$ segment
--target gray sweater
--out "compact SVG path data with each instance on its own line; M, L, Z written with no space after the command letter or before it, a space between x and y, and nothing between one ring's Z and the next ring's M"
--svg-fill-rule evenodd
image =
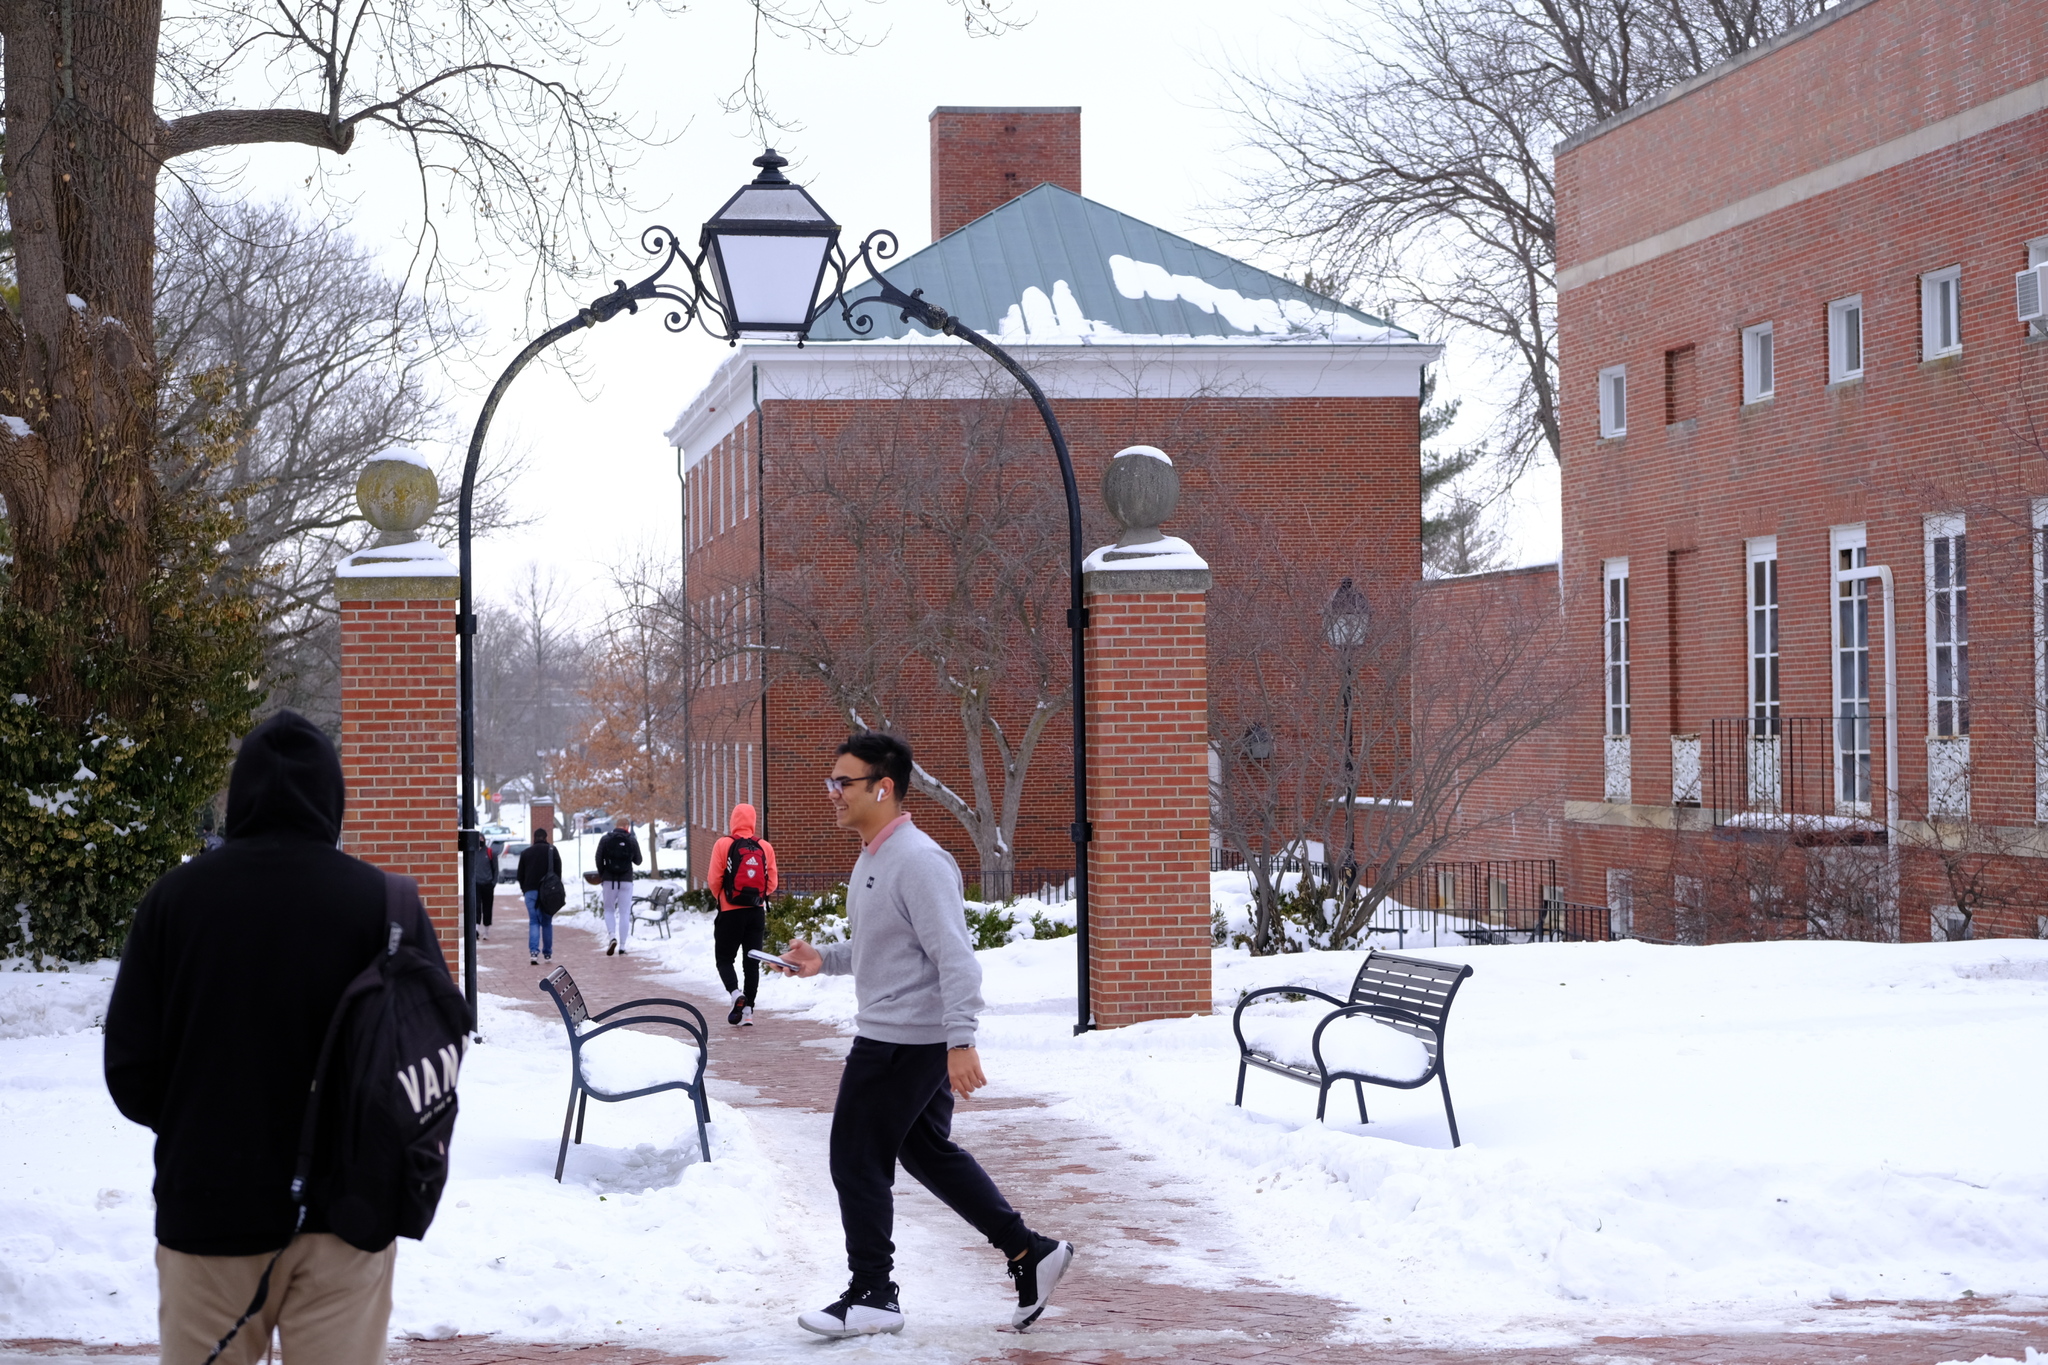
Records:
M819 946L824 974L855 976L858 1035L886 1043L972 1046L975 1041L982 975L965 923L962 874L952 856L911 823L899 827L872 853L863 850L849 878L847 900L850 941Z

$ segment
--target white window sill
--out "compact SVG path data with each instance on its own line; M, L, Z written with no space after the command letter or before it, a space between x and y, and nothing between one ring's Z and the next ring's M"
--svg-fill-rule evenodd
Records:
M1839 392L1852 390L1861 386L1864 379L1864 374L1861 370L1853 374L1845 375L1832 380L1825 386L1828 392Z

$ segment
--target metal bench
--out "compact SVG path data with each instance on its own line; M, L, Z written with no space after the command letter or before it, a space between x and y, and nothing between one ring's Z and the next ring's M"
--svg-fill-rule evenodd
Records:
M658 929L662 938L670 937L669 921L679 904L675 889L667 886L658 886L645 896L637 896L633 898L632 920L636 923L646 924Z
M628 1001L595 1014L589 1012L577 986L565 967L557 967L540 982L540 988L556 1002L568 1031L572 1060L571 1087L555 1175L561 1181L573 1122L575 1142L580 1145L587 1100L594 1097L602 1102L619 1102L669 1090L682 1090L692 1098L703 1159L709 1161L707 1125L709 1118L704 1082L708 1030L703 1015L694 1005L678 999L646 998ZM591 1084L586 1074L584 1050L595 1038L636 1023L676 1028L686 1035L697 1054L693 1076L615 1093ZM621 1015L640 1006L679 1011L683 1017L650 1013ZM598 1025L586 1032L580 1027L587 1022Z
M1362 966L1345 1001L1305 986L1274 986L1249 992L1241 999L1233 1016L1233 1030L1241 1052L1235 1104L1241 1107L1248 1068L1256 1068L1318 1087L1317 1120L1323 1120L1330 1087L1346 1079L1355 1085L1361 1122L1368 1122L1363 1090L1364 1083L1413 1090L1434 1079L1439 1082L1454 1148L1460 1144L1444 1063L1444 1026L1455 995L1472 968L1371 951ZM1362 1016L1416 1039L1426 1052L1427 1069L1414 1078L1376 1076L1363 1069L1333 1069L1324 1062L1324 1033L1338 1020ZM1282 995L1307 996L1335 1006L1315 1024L1307 1059L1280 1057L1261 1052L1245 1041L1244 1010L1258 998Z

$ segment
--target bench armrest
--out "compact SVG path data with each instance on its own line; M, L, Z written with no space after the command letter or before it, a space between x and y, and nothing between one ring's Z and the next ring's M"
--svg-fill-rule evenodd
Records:
M704 1021L702 1013L696 1006L687 1001L673 998L651 997L629 1000L590 1015L593 1021L603 1020L624 1010L638 1006L660 1006L679 1009L694 1017L701 1027Z
M1261 988L1248 992L1241 997L1232 1015L1232 1026L1241 1054L1247 1051L1240 1024L1241 1015L1249 1004L1263 996L1286 994L1303 995L1322 1000L1334 1006L1342 1007L1346 1001L1310 987L1295 985L1284 985Z
M1440 1025L1433 1024L1412 1012L1391 1006L1365 1003L1344 1006L1332 1012L1319 1022L1311 1039L1312 1052L1320 1072L1327 1076L1330 1070L1323 1058L1320 1045L1324 1030L1337 1020L1348 1017L1367 1017L1399 1020L1430 1031L1437 1039L1437 1058L1441 1058L1443 1047L1443 1031Z

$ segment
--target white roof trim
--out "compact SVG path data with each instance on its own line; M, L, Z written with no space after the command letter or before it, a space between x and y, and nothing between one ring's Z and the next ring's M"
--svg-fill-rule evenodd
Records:
M1180 343L1151 340L1127 344L1013 346L1008 348L1053 399L1418 397L1421 368L1442 358L1443 346L1430 343L1323 343L1189 340ZM1021 393L1010 378L963 342L932 338L798 346L784 342L744 342L732 352L665 433L668 444L684 449L686 468L694 464L752 412L757 378L760 400L957 399Z

